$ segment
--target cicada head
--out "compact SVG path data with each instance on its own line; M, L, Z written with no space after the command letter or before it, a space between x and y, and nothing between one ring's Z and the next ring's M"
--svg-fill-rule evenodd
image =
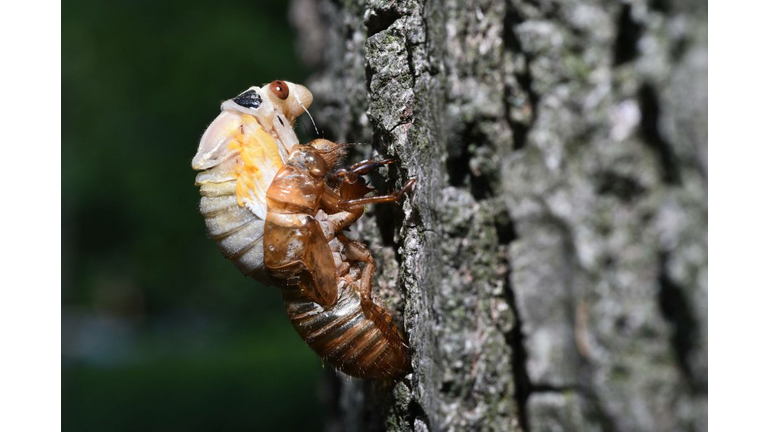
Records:
M280 109L292 125L297 117L306 112L313 100L313 95L307 88L301 85L289 82L279 80L275 80L261 88L263 92L271 101L274 105Z

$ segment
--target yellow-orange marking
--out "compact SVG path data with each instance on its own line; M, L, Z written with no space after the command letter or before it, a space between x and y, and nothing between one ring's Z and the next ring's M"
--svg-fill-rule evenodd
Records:
M240 160L235 169L235 174L237 178L236 191L238 206L244 206L247 199L251 199L255 196L265 200L266 196L266 190L274 175L283 165L275 139L261 127L253 117L248 115L242 115L243 130L247 130L246 135L239 131L229 144L229 148L238 152ZM269 179L264 178L265 172L269 175ZM255 130L255 132L248 131L250 129ZM268 166L271 162L272 166Z

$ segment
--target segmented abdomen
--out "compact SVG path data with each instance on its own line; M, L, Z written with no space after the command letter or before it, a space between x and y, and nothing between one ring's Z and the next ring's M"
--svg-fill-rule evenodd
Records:
M236 193L236 180L218 183L205 183L200 186L201 199L200 206L200 212L204 217L209 237L215 240L223 255L235 264L242 273L266 284L271 281L264 268L264 257L263 239L265 222L248 209L238 205Z
M338 301L326 309L304 296L300 285L289 285L282 290L288 317L299 334L321 358L349 376L367 379L400 378L411 371L410 358L408 347L388 312L374 303L363 305L357 292L348 285L340 290Z

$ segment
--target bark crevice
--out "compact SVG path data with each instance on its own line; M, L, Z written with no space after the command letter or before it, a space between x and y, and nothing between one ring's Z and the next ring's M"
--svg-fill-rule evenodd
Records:
M659 127L660 112L661 108L657 90L650 83L645 83L640 86L638 93L638 98L640 106L640 111L642 115L640 125L643 136L645 141L656 154L659 159L659 164L661 168L664 181L669 184L675 185L679 185L681 181L678 167L679 163L676 159L672 144L664 138Z
M538 97L533 88L533 78L530 70L531 54L525 50L516 32L516 27L525 21L516 6L511 0L506 0L505 7L503 34L504 49L514 56L520 56L523 60L518 66L504 73L514 75L516 86L511 85L505 80L504 87L504 98L506 118L513 132L513 150L519 150L525 147L528 133L536 119L538 102ZM516 117L514 113L520 113Z
M658 279L659 286L658 301L663 316L672 327L670 338L670 343L673 347L677 363L692 390L698 393L706 392L705 386L699 383L695 376L689 360L694 351L693 341L697 340L699 336L699 326L683 287L679 286L670 276L668 268L669 260L667 253L662 253L659 259L660 265Z
M515 391L514 395L517 408L517 412L521 430L525 432L530 431L530 427L527 410L527 401L534 389L527 371L527 352L525 347L524 338L523 324L517 304L512 286L511 276L508 271L506 274L507 280L505 287L505 293L507 297L507 301L512 309L515 318L515 322L514 326L507 336L507 342L512 348L512 372L515 384Z
M638 46L642 33L643 27L632 18L632 3L627 3L622 6L616 26L617 34L613 54L613 66L616 67L634 60L638 55Z

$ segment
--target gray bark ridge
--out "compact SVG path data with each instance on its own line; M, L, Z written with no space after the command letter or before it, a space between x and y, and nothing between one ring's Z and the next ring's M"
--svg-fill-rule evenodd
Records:
M594 430L659 431L707 430L707 6L697 1L527 1L369 1L364 3L296 0L291 10L307 60L319 69L309 86L317 97L312 111L328 138L350 142L365 142L349 160L381 154L398 158L397 168L386 169L378 190L393 190L409 178L418 178L417 190L401 207L372 207L352 233L369 244L381 268L376 280L379 298L400 315L413 350L414 373L397 385L336 378L329 430Z

